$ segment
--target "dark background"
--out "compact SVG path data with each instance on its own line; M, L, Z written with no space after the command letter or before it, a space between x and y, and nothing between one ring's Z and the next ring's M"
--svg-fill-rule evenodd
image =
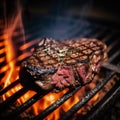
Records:
M58 15L62 14L66 14L82 16L93 17L104 20L112 21L117 22L119 23L120 19L120 5L117 0L0 0L0 17L4 19L5 6L6 8L7 17L11 15L15 12L17 8L16 3L19 1L23 8L24 12L34 13L50 14Z

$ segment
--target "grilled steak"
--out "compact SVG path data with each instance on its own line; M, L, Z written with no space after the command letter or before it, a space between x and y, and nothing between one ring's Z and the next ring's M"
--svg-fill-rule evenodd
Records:
M19 74L21 81L22 85L29 88L30 89L38 90L42 90L46 91L52 89L57 92L67 87L75 88L77 86L86 84L90 82L93 78L96 73L98 73L101 66L103 62L107 61L107 49L106 45L102 42L95 39L80 38L78 39L73 40L57 41L50 39L47 38L40 41L37 47L29 58L21 64L20 75Z

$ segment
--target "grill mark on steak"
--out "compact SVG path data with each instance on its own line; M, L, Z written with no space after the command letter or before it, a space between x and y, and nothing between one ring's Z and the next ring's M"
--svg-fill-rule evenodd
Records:
M27 59L27 60L22 63L20 71L20 77L22 85L26 87L28 86L28 82L30 82L31 78L33 82L39 86L41 90L48 90L52 88L53 88L54 91L59 91L65 88L66 87L73 87L89 83L93 78L96 72L97 74L103 62L107 61L107 48L105 44L95 39L89 39L83 38L72 40L61 41L57 41L46 38L46 39L41 40L37 47L33 53L34 54ZM30 80L25 79L25 77L28 73L29 79ZM24 71L25 70L27 74L25 76Z

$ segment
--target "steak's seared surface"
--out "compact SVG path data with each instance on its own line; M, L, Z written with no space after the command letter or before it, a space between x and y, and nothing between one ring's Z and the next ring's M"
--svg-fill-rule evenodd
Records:
M102 63L106 61L107 59L107 49L106 45L102 42L95 39L80 38L80 39L61 41L57 41L46 38L40 41L37 48L35 49L33 53L27 60L23 62L21 66L20 75L21 83L25 86L35 87L35 85L38 89L47 90L52 89L56 91L58 91L65 88L66 87L74 87L80 85L85 84L89 82L93 79L94 75L94 74L98 72ZM32 82L31 84L29 83Z

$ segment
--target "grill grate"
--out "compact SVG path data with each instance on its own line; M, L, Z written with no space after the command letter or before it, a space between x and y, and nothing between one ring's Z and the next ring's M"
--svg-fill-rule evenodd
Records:
M33 119L36 120L43 119L45 117L56 109L63 103L68 99L74 95L81 87L77 87L75 90L71 90L69 91L65 94L58 100L55 102L42 112L41 111L40 115L37 116Z
M109 59L109 63L111 63L115 65L120 61L120 47L119 49L120 41L119 43L120 36L119 31L115 28L111 28L107 26L103 25L98 22L93 22L90 20L85 19L81 18L60 16L43 16L39 17L33 15L33 18L32 16L30 21L24 16L23 15L23 20L25 28L26 34L26 41L22 41L21 39L23 35L24 34L20 32L16 32L19 33L15 35L16 31L13 35L13 39L15 40L15 45L18 46L17 53L18 51L18 55L15 59L19 62L17 64L21 63L25 58L25 57L22 57L27 53L26 57L29 56L31 54L28 54L31 49L32 48L36 46L38 42L40 37L52 37L56 39L72 39L77 37L81 37L96 38L103 40L108 46L109 54L110 58ZM109 81L112 76L116 75L116 71L111 71L107 77L93 89L80 101L71 108L61 119L61 120L65 120L72 116L77 111L83 106ZM3 119L16 119L19 115L45 95L48 93L42 93L38 92L32 97L13 111L8 113L8 115L2 116L0 117ZM81 87L78 87L74 90L70 90L59 99L34 118L34 120L43 119L49 114L56 109L68 99L74 95ZM0 110L3 114L5 110L10 108L7 106L9 106L14 103L17 99L28 91L27 89L23 88L7 99L7 100L0 104ZM89 112L87 117L86 118L86 119L91 120L97 115L101 109L103 108L99 106L109 99L107 97L106 100L102 103L97 104L94 108L94 109ZM15 86L19 83L19 79L10 85L6 88L0 91L0 95L2 95ZM114 86L115 92L112 92L113 95L119 91L119 85L115 88ZM4 52L0 54L0 58L4 58L6 54L5 52ZM7 63L3 60L0 64L1 68L2 67ZM2 37L0 37L0 44L1 42L3 48L5 47L3 43ZM91 117L89 114L91 114L91 111L94 111L94 115L93 113ZM26 49L25 44L29 44L29 45ZM5 71L1 73L0 74L4 75ZM22 59L17 59L20 58Z
M0 110L3 111L7 109L8 109L8 107L12 104L21 96L27 92L28 91L24 88L23 88L18 91L13 95L7 99L7 100L0 104Z
M62 120L67 120L69 118L83 106L97 93L101 88L102 90L102 88L110 79L110 77L111 79L114 74L115 76L115 72L111 72L109 76L108 76L100 83L93 89L83 98L80 100L82 101L80 101L73 106L61 119Z
M107 113L110 108L111 110L112 105L115 104L115 100L119 100L120 96L119 94L120 92L120 82L119 80L116 84L107 94L97 105L92 108L90 112L88 112L87 116L83 118L86 120L93 120L93 119L97 120L101 120L103 116Z

